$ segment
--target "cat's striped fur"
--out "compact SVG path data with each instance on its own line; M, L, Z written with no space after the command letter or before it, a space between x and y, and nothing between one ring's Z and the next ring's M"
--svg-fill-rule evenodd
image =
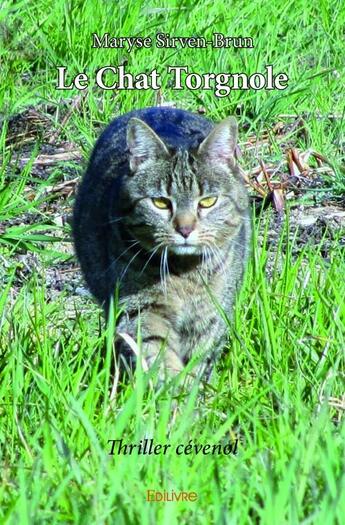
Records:
M143 356L150 367L160 352L162 373L174 374L180 371L197 350L205 352L203 363L212 362L226 341L226 324L216 304L230 317L236 291L241 283L248 253L250 230L247 193L235 160L237 125L232 117L215 126L207 120L185 111L169 108L150 108L132 112L114 120L101 136L96 145L77 197L74 213L74 235L76 250L86 282L94 295L106 310L117 285L124 312L117 326L118 331L137 339L139 317ZM118 351L129 360L132 354L119 340Z

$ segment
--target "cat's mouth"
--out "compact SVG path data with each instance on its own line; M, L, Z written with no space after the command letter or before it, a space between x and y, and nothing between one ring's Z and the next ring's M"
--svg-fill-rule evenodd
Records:
M199 255L200 253L200 246L186 243L184 244L174 244L169 247L169 251L170 251L176 255Z

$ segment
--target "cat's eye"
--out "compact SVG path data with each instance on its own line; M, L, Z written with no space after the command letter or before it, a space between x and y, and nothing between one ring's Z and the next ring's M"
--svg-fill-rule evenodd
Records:
M171 209L171 203L169 199L163 197L159 197L157 198L152 198L152 201L155 206L160 209Z
M217 197L209 196L211 197L206 197L200 200L199 202L199 206L202 208L209 208L215 205L217 201Z

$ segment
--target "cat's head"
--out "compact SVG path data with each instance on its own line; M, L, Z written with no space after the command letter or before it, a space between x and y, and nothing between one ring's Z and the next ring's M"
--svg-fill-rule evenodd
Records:
M127 128L127 141L131 176L127 177L123 187L123 207L124 223L133 236L145 249L152 250L156 248L158 253L168 246L169 253L177 255L201 255L204 249L214 250L219 249L232 237L237 233L248 205L247 193L244 187L243 181L236 165L235 152L237 141L237 124L235 118L227 118L215 127L195 151L180 150L171 153L164 143L147 124L136 118L131 118Z

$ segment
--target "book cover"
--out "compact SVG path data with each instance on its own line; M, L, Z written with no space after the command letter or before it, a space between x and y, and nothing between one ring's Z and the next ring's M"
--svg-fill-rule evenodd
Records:
M345 264L344 85L344 4L339 0L311 4L303 0L266 2L154 1L4 0L0 13L1 66L0 73L1 172L0 187L0 422L0 522L5 524L273 524L342 524L345 516L344 433ZM175 240L151 250L141 263L139 252L163 223ZM228 228L221 238L231 252L208 243L198 251L201 234L210 235L220 220ZM135 193L143 208L126 208L126 219L111 208L115 200L123 210L126 197ZM127 255L119 247L123 227L132 233ZM151 280L156 265L162 292L154 295ZM122 301L124 293L119 283L125 274L131 312ZM170 294L170 313L159 314L174 281L179 283ZM202 336L208 353L194 352L187 340L199 348ZM119 258L127 256L127 265L118 280ZM192 278L197 257L202 271L199 280ZM131 214L145 222L139 234ZM148 280L138 293L137 285L143 272ZM194 209L180 203L193 194ZM157 348L158 339L162 344L153 358L145 348ZM174 358L166 358L177 335ZM196 181L181 190L182 180ZM223 221L222 204L230 213ZM248 227L239 234L239 220Z

